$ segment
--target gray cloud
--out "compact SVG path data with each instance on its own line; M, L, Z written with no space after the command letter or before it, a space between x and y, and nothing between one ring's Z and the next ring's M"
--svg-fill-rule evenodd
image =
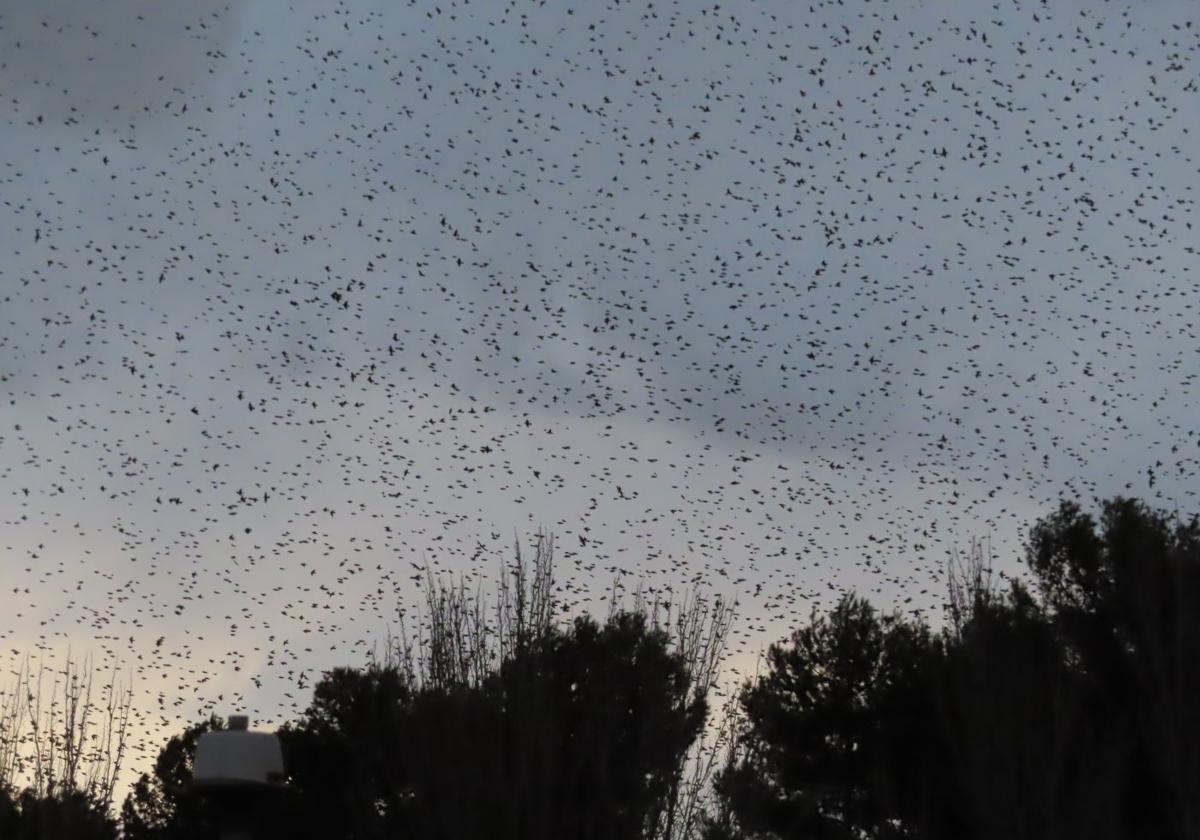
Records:
M124 125L156 116L170 116L177 113L185 96L193 95L219 73L237 32L237 15L228 4L211 0L183 3L159 3L148 0L119 0L97 3L72 0L6 3L0 13L0 74L6 97L19 106L24 117L56 126Z

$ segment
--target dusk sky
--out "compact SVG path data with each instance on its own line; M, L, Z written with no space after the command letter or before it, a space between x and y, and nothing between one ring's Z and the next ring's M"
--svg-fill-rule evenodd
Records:
M66 651L133 674L136 736L128 772L147 770L166 738L210 713L247 712L261 729L296 717L325 668L360 664L418 598L417 565L491 587L516 538L528 545L539 527L555 533L565 615L603 611L614 582L738 600L728 668L746 673L759 651L852 587L879 606L940 615L949 553L990 538L998 569L1015 576L1027 527L1066 497L1086 505L1122 493L1183 514L1196 512L1200 355L1195 213L1200 95L1192 2L1015 2L461 3L0 0L0 662L11 675L28 654L57 665Z

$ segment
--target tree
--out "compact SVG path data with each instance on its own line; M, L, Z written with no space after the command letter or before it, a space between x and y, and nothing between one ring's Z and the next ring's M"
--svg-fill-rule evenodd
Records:
M436 715L462 722L443 728L443 743L485 744L495 728L485 730L480 737L468 736L475 721L489 720L487 709L501 708L509 741L489 749L522 751L527 743L545 744L553 724L565 727L577 753L581 742L558 715L597 700L582 692L580 679L573 694L559 690L571 656L596 657L601 649L613 657L604 664L620 671L623 656L642 656L641 663L657 662L660 671L626 672L627 688L655 676L672 675L644 698L638 712L647 718L667 708L672 721L701 720L670 766L661 765L654 777L655 793L639 834L625 835L671 839L691 836L699 821L709 768L709 745L700 735L732 617L732 609L720 601L709 602L692 592L679 601L654 597L651 603L639 587L630 610L618 611L615 590L608 621L601 627L582 617L564 629L555 622L560 610L554 598L554 543L551 535L537 533L532 561L527 561L517 543L512 567L502 567L492 621L479 592L427 575L425 628L413 646L404 634L400 645L388 647L389 661L409 676L430 727L437 727ZM540 789L530 775L522 783L527 798ZM561 772L572 754L555 755ZM433 744L414 744L418 754L428 754ZM619 654L618 637L633 646ZM634 637L649 645L639 655ZM494 782L501 791L507 776ZM648 651L658 650L658 659L651 660Z
M294 825L290 836L298 838L397 837L396 816L403 803L405 757L399 753L400 730L409 712L414 695L404 674L396 668L374 663L365 669L334 668L314 686L313 701L301 720L281 727L276 733L280 739L289 783L295 792Z
M117 822L82 790L61 790L52 794L40 794L28 787L15 797L9 788L0 788L0 836L8 840L117 840Z
M318 683L304 721L280 731L294 784L303 790L327 790L325 811L332 823L353 826L357 836L403 836L407 838L675 838L691 831L698 819L696 772L685 779L685 766L706 720L707 700L731 614L725 606L689 599L678 605L658 601L652 608L639 595L631 611L613 611L603 625L584 615L565 627L554 623L552 541L539 534L531 569L518 551L515 566L503 574L492 621L478 592L427 575L425 630L415 643L389 644L389 658L362 671L338 667Z
M274 821L280 837L366 840L408 838L577 838L673 840L691 836L700 816L700 799L707 766L697 750L732 611L693 594L677 604L664 599L648 604L639 590L632 610L615 609L602 624L585 615L562 625L554 595L552 538L538 534L531 565L518 550L514 566L504 569L492 613L478 591L426 573L425 616L415 639L388 640L387 657L364 668L337 667L323 675L303 716L277 730L293 795ZM187 837L185 803L170 793L191 777L190 759L201 726L166 746L153 777L144 777L124 808L131 837L159 840Z
M1128 771L1119 797L1119 822L1125 835L1185 838L1200 836L1200 679L1200 521L1151 510L1137 500L1117 498L1104 504L1100 523L1069 501L1032 529L1027 561L1036 575L1042 597L1078 670L1087 681L1090 714L1124 746L1116 761Z
M702 697L680 703L688 683L681 658L670 653L664 631L650 629L642 613L618 613L602 626L582 616L566 631L551 633L512 657L478 689L430 692L419 697L403 744L408 754L423 757L410 773L413 837L594 838L601 840L654 836L679 765L703 725L706 708Z
M94 698L95 670L89 658L85 660L82 674L68 650L60 681L56 679L50 691L48 709L44 704L48 693L44 690L45 662L40 662L35 686L27 657L17 675L17 682L8 692L0 691L0 786L13 792L23 778L30 781L29 788L36 797L52 797L57 793L81 792L87 800L105 812L111 808L113 792L125 752L128 724L132 703L132 687L119 685L115 668L109 681L99 688L106 693L100 698Z
M108 840L116 837L116 821L111 817L113 791L124 756L133 689L119 685L115 669L111 679L101 687L102 697L95 697L95 669L88 658L80 671L68 650L61 681L56 679L49 693L44 691L45 663L39 665L36 683L27 658L18 673L15 686L0 695L0 837L33 840L37 838L78 838L82 840Z
M455 683L411 688L395 665L333 671L319 682L304 722L281 730L291 781L320 812L303 821L325 836L440 838L626 838L659 836L661 814L669 807L682 762L705 722L705 698L692 692L682 655L670 650L665 630L651 628L644 613L618 612L603 625L581 616L567 629L552 628L520 648L478 684Z
M955 827L921 825L921 836L1045 839L1110 836L1116 823L1110 805L1120 790L1119 739L1113 739L1087 711L1082 677L1074 670L1048 614L1021 583L1012 581L1007 590L998 590L984 566L981 548L975 545L964 578L951 574L950 624L943 635L942 655L936 665L935 722L954 786L948 788L959 811Z
M898 614L881 617L865 600L847 593L826 618L814 612L811 621L793 634L790 645L772 645L767 653L768 674L745 685L740 698L745 717L741 748L718 778L718 792L734 818L724 826L711 825L710 836L733 835L814 838L904 837L908 831L899 819L920 803L910 784L918 775L895 772L902 763L908 771L936 763L921 760L930 747L909 736L911 730L930 730L927 704L916 702L926 677L921 667L937 649L925 625L907 622Z
M214 836L215 828L201 800L188 794L186 785L192 780L192 768L198 738L205 732L225 729L225 721L214 713L209 719L190 726L181 734L171 738L157 756L152 774L142 773L122 805L121 813L124 840L200 840Z
M744 686L740 698L745 716L739 743L718 781L719 808L709 827L710 837L887 837L1050 840L1054 838L1152 837L1179 840L1200 836L1200 646L1200 523L1149 510L1137 501L1118 499L1105 503L1099 524L1069 501L1033 526L1025 559L1036 579L1036 593L1017 581L997 587L976 545L965 568L951 569L948 622L936 636L904 618L880 619L866 602L847 594L827 618L817 616L795 633L790 646L772 646L767 676Z

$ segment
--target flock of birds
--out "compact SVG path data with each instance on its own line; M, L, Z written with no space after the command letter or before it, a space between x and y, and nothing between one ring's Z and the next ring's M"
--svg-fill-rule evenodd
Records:
M425 565L485 587L539 527L555 533L563 615L599 610L612 585L662 596L691 587L738 602L728 668L745 675L759 651L850 586L889 608L938 616L948 554L989 536L1000 567L1017 576L1023 530L1064 496L1088 502L1122 493L1187 513L1197 510L1197 282L1193 279L1199 36L1186 3L685 2L363 2L154 6L58 0L0 10L0 662L90 646L134 677L133 771L147 770L165 738L210 712L250 711L258 724L294 718L324 668L357 663L419 596Z

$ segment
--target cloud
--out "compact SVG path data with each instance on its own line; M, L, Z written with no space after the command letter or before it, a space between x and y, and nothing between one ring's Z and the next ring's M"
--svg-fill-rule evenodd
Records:
M215 75L222 66L225 49L237 32L237 17L227 4L205 0L176 4L134 0L98 3L82 0L41 0L35 3L11 3L0 15L0 83L6 95L16 101L28 119L56 124L128 123L132 119L140 120L181 107L183 89L193 90L208 76Z

